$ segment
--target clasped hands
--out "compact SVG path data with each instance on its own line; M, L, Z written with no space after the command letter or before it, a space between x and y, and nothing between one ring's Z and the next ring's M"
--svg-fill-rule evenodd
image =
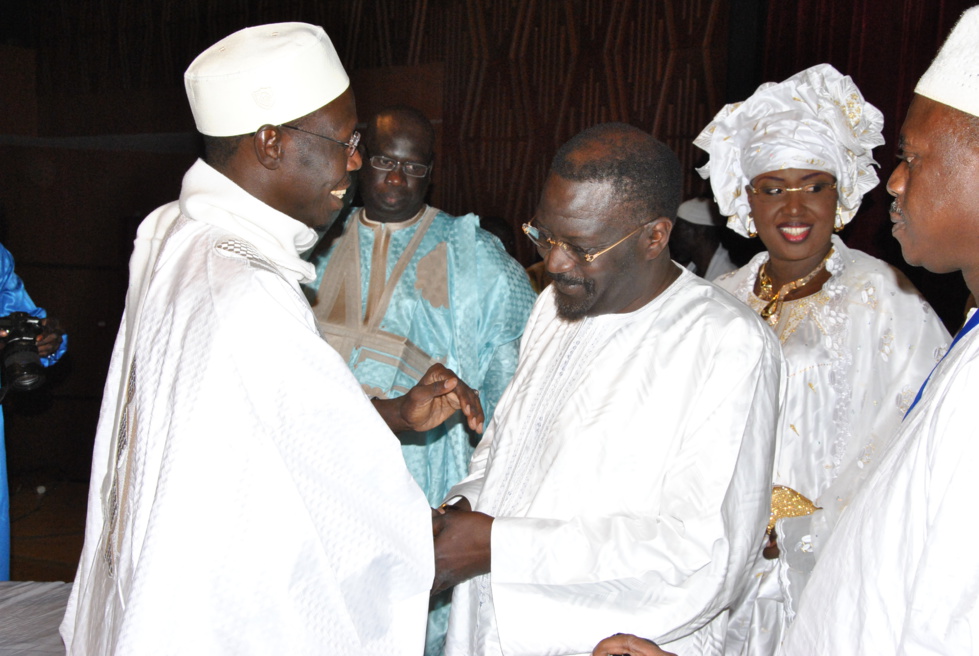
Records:
M460 409L465 415L468 427L479 434L483 431L484 415L477 391L472 389L453 372L441 364L436 363L430 367L418 383L402 396L391 399L372 399L373 405L393 432L415 431L420 432L437 427Z
M403 396L392 399L373 399L373 405L393 432L429 430L441 424L457 411L462 410L470 429L478 433L483 431L484 415L478 392L472 389L453 372L440 364L433 364L419 382ZM490 571L490 532L492 517L471 510L468 500L462 499L459 503L432 510L436 573L431 594L437 594L467 579Z
M469 500L463 498L451 505L444 504L436 509L432 509L433 530L435 545L435 577L431 593L433 596L466 580L490 572L490 540L493 518L483 513L471 511ZM633 635L617 634L600 642L594 649L593 656L619 655L628 656L677 656L659 648L655 643Z
M483 513L471 511L470 502L464 498L452 505L444 505L432 511L435 558L435 576L431 593L434 596L466 580L490 572L490 541L493 518Z

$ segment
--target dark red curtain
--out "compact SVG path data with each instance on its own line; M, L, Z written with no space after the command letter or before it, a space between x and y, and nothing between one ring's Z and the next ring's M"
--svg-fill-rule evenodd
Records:
M762 79L778 81L814 64L826 62L852 77L867 99L883 112L885 145L875 150L875 158L880 165L881 184L865 198L861 212L842 234L847 244L890 262L904 271L925 295L953 332L961 324L964 302L968 292L959 274L937 275L905 265L898 244L891 235L888 208L891 200L885 189L886 181L894 167L898 135L916 84L961 13L974 3L963 0L796 0L767 3Z

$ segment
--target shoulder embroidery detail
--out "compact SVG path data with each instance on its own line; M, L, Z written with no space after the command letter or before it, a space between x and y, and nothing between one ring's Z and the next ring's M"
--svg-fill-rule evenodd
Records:
M250 259L256 259L260 257L251 245L247 242L238 239L230 238L219 241L215 245L215 249L222 254L233 255Z
M243 240L232 238L228 238L219 241L215 244L214 248L217 253L226 257L247 259L250 265L278 274L279 272L270 261L263 256L249 243Z

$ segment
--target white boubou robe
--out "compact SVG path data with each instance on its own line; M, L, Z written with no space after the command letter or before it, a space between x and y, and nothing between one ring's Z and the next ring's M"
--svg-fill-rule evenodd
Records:
M979 560L971 527L975 509L975 483L979 470L979 438L975 410L979 380L979 329L975 329L956 343L931 375L922 396L882 454L849 506L844 510L815 567L800 602L798 613L786 636L781 653L793 655L830 654L975 654L979 649Z
M833 251L825 265L831 276L815 294L783 303L775 328L787 367L787 399L782 411L773 478L774 484L787 486L808 498L820 509L814 515L782 519L777 523L779 559L759 561L755 587L745 593L744 603L734 611L729 627L728 653L744 656L770 656L776 653L785 624L790 623L812 569L839 516L890 439L895 434L920 385L944 353L951 339L935 313L904 275L882 261L848 247L833 234ZM753 294L759 270L769 257L764 251L741 269L714 282L759 312L768 304Z
M542 292L525 330L518 369L474 455L470 475L449 494L466 496L476 510L493 516L491 573L458 585L454 593L446 651L449 656L588 654L601 639L618 632L635 633L680 654L721 654L728 609L753 564L769 513L771 469L781 391L782 360L775 335L755 314L731 296L685 270L665 292L637 311L567 322L557 317L552 287Z
M299 258L299 251L312 245L310 229L253 198L200 160L186 174L180 200L159 209L142 223L135 246L127 306L112 358L96 442L84 548L62 631L69 654L421 654L433 567L430 508L403 463L398 441L385 426L338 354L319 337L311 310L297 284L312 277L313 267Z

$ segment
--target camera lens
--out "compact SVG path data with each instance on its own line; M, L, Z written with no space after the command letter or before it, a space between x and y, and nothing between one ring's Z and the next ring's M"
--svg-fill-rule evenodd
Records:
M23 312L13 312L5 317L0 317L0 329L7 331L6 344L2 349L3 377L3 389L14 389L20 391L32 390L43 384L45 379L36 342L37 337L43 333L42 320Z
M8 342L3 354L3 371L5 380L14 389L20 391L26 391L34 389L43 384L45 378L35 342L33 338L26 338Z

